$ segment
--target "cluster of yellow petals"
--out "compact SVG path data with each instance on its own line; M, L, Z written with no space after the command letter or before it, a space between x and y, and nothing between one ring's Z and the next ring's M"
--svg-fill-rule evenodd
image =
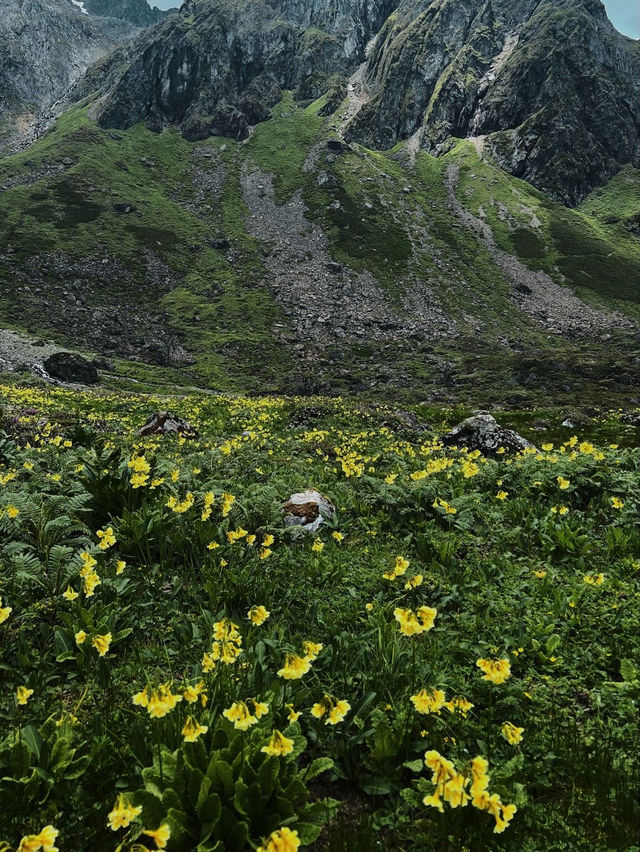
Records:
M508 659L487 659L481 658L476 661L476 665L484 672L483 679L491 682L495 684L500 684L506 681L509 677L511 673L511 667Z
M264 844L258 847L257 852L297 852L300 846L300 841L297 831L284 827L273 832L265 842Z
M248 699L245 701L237 701L233 703L231 707L223 710L223 716L231 722L232 722L235 728L242 731L246 731L250 727L255 724L265 715L269 712L269 705L263 702L259 702L255 699Z
M133 696L133 701L134 705L146 708L151 718L161 718L167 715L175 709L176 705L183 700L183 695L177 693L173 693L169 683L164 683L149 692L147 687Z
M38 835L27 835L22 838L16 852L58 852L58 848L54 845L59 832L51 825L47 825Z
M394 610L394 617L398 621L400 632L406 636L412 636L419 635L432 629L437 615L437 609L423 605L414 612L410 609L404 609L399 607Z

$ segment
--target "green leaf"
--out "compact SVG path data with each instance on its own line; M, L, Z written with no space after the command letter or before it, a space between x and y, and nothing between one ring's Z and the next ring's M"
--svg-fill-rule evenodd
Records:
M35 727L31 725L28 725L21 729L21 735L32 753L38 762L41 760L44 743L39 733Z
M626 683L631 683L638 680L638 670L632 661L628 659L622 659L620 666L620 673Z
M304 770L303 775L304 781L307 782L324 772L333 768L335 762L330 758L326 757L322 757L316 759L310 763L308 767Z

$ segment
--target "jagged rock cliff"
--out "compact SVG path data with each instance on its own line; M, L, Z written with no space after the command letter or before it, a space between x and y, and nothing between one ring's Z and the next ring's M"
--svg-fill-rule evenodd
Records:
M345 129L347 138L383 150L416 134L416 144L436 153L446 149L450 137L473 137L505 168L565 202L574 203L626 163L640 163L640 73L637 44L614 31L599 0L360 0L354 3L292 0L188 0L179 13L130 49L117 54L90 80L107 94L99 110L99 124L123 128L145 119L153 129L178 124L187 138L195 139L217 134L246 138L250 126L266 119L284 89L295 89L300 99L318 97L333 78L353 73L362 62L363 106Z
M80 74L113 44L101 29L89 16L81 14L72 3L55 0L3 0L0 4L0 120L8 115L23 112L39 112L47 108L63 94Z
M162 20L168 13L150 5L144 0L84 0L84 7L89 15L110 18L114 18L127 21L139 28L148 27Z
M350 137L373 147L387 148L417 132L422 146L436 152L452 137L479 137L503 168L570 204L580 200L594 186L618 171L621 163L639 162L640 76L636 45L613 29L599 0L464 0L405 0L383 27L365 69L365 83L373 95L349 128Z

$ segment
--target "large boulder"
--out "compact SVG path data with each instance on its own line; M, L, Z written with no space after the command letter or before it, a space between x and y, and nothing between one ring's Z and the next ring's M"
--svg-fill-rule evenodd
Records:
M64 382L86 384L95 384L99 382L99 376L95 365L76 353L64 352L59 352L51 355L43 362L43 366L49 376Z
M185 437L194 438L198 437L199 432L184 419L167 411L153 413L142 427L138 430L137 435L141 437L152 435L158 435L177 434Z
M335 509L329 500L318 491L312 489L293 494L283 505L286 526L297 526L308 532L315 532L325 520L332 520L335 516Z
M517 452L529 448L535 449L534 445L514 431L503 427L489 413L480 413L465 420L452 429L441 441L446 446L466 447L471 450L478 450L484 454L495 454L501 447L505 450Z

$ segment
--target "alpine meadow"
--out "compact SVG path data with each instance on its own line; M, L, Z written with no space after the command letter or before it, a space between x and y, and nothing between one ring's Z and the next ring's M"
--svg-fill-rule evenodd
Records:
M0 852L640 852L640 42L615 29L601 0L189 0L159 8L146 0L0 0Z

